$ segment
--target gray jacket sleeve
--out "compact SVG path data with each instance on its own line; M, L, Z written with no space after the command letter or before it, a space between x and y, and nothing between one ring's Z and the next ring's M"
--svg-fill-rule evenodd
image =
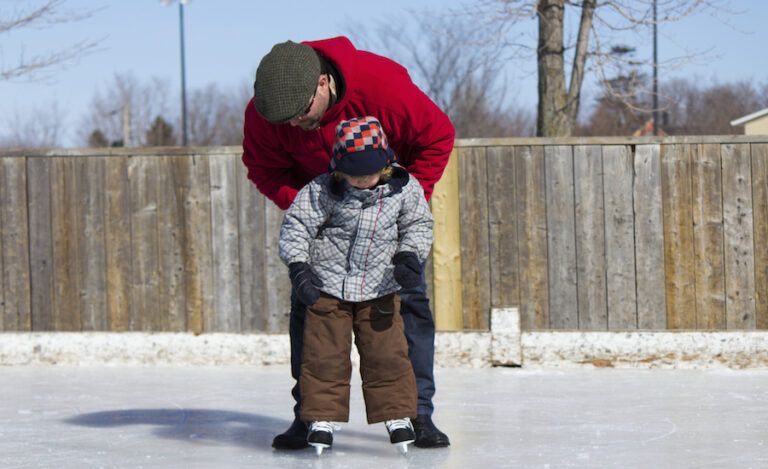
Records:
M279 256L286 265L296 262L308 262L310 258L310 249L312 241L316 238L319 229L326 221L329 215L328 210L327 195L325 191L325 185L317 178L300 190L285 215L280 229L279 250Z
M431 247L433 236L433 220L431 212L425 198L422 187L415 178L411 177L407 185L403 188L405 197L398 216L398 228L399 240L397 252L414 252L422 263L426 261Z

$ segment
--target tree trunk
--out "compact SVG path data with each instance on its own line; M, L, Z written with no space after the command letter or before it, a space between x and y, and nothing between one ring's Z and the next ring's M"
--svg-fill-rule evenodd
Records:
M538 62L538 90L539 98L537 122L537 135L550 137L559 136L570 136L578 118L580 94L587 57L587 49L592 21L596 4L596 0L582 0L581 5L582 11L574 57L569 88L565 88L564 35L564 16L565 0L540 0L537 6L537 13L539 21Z
M582 0L582 10L577 42L575 50L571 75L571 80L568 92L567 103L567 113L570 124L572 130L576 125L580 103L580 91L582 86L587 57L587 50L592 22L596 5L596 0Z
M567 94L565 86L564 51L563 36L564 0L540 0L537 6L537 13L539 20L538 59L538 93L537 136L549 137L556 136L570 136L572 128L566 111L567 101Z

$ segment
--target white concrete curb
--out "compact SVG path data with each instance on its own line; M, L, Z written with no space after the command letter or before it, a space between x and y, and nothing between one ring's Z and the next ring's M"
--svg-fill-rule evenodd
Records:
M437 366L455 367L520 366L527 367L611 367L654 368L749 368L768 367L768 332L551 332L521 332L519 311L515 308L491 310L491 332L437 332L435 362ZM0 366L41 365L234 365L256 365L289 364L290 358L288 334L232 334L216 333L197 335L182 333L125 333L90 332L86 333L0 333ZM359 364L359 357L353 351L353 361Z

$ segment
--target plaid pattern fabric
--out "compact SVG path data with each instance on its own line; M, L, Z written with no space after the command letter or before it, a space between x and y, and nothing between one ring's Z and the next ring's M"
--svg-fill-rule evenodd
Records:
M280 231L279 254L285 265L295 262L308 262L324 284L321 290L340 299L357 302L373 299L398 291L400 287L394 280L392 258L397 252L409 251L414 253L424 263L431 247L433 221L420 184L411 176L401 190L389 184L380 185L371 190L357 189L347 185L343 197L339 199L332 196L330 191L331 175L325 174L316 178L300 191L285 215Z

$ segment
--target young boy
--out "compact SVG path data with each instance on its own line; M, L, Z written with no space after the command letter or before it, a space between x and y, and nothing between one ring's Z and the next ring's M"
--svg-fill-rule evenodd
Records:
M361 359L360 369L368 423L385 422L392 443L404 452L415 437L410 418L416 416L417 392L400 314L400 301L396 293L401 287L412 288L420 283L423 263L431 246L433 221L420 184L395 162L396 158L377 119L367 116L343 121L337 125L330 172L317 177L301 190L286 213L281 229L279 248L280 257L289 267L291 280L302 304L307 304L300 381L301 419L309 423L308 443L314 446L318 454L332 445L335 422L348 422L351 338L352 330Z

